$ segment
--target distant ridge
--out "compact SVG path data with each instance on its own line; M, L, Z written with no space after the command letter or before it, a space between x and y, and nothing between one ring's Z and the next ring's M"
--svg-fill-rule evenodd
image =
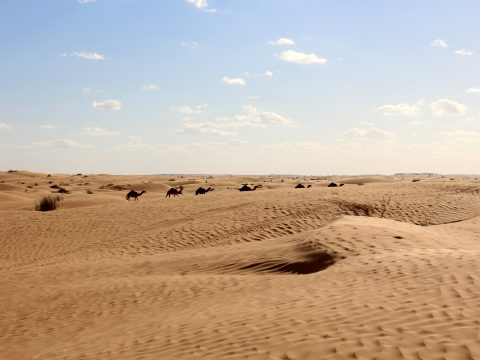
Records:
M436 173L395 173L394 176L422 176L427 177L440 176L440 174Z

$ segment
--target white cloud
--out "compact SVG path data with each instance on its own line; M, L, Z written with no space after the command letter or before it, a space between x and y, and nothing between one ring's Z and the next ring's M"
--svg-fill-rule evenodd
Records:
M291 125L294 123L285 117L274 112L260 111L252 106L243 106L244 113L228 117L217 117L214 121L197 123L189 122L184 123L180 129L175 132L180 133L194 133L204 135L234 136L238 133L230 129L245 128L264 128L269 124Z
M477 144L480 143L480 132L475 131L455 130L456 131L446 132L441 133L439 134L447 137L454 141L462 143L473 143Z
M225 76L221 80L227 84L232 85L245 85L246 83L244 79L242 78L232 78Z
M480 93L480 87L472 87L470 88L469 88L464 92L469 93Z
M200 47L200 43L196 41L184 41L181 43L183 47L188 47L194 49Z
M36 147L43 148L71 148L86 149L90 149L94 147L93 145L80 143L75 140L65 139L58 139L60 140L55 140L39 142L34 142L34 146Z
M153 84L148 84L150 85L145 85L141 87L141 90L146 91L158 91L159 89L159 87L157 85Z
M141 137L133 136L129 136L128 138L129 140L127 144L119 145L114 148L118 149L154 149L154 146L144 143L142 138Z
M97 61L101 61L106 60L106 57L104 55L94 52L83 51L79 52L74 52L69 55L75 57L76 57L87 60ZM65 53L61 55L63 56L67 56L67 54Z
M0 130L9 130L13 129L13 126L10 125L5 123L0 123Z
M186 0L186 3L190 4L194 6L198 9L204 11L213 13L217 11L216 9L210 8L207 0Z
M95 109L104 110L110 110L117 111L121 109L122 107L122 102L121 102L117 100L109 99L110 100L98 101L93 101L91 106Z
M176 112L187 115L201 114L206 107L207 109L208 104L206 103L198 105L197 106L193 108L187 105L182 106L178 108L171 108L172 113L173 112Z
M217 123L209 122L195 123L187 122L182 125L182 127L176 131L177 133L186 134L212 135L221 136L236 136L237 134L236 132L223 130L221 125Z
M429 44L433 47L438 47L447 48L448 46L447 42L445 40L441 39L438 39L434 40Z
M433 116L460 116L465 115L466 111L466 106L455 101L449 99L443 98L445 99L440 99L431 103L430 106Z
M376 110L381 112L385 116L405 116L409 117L418 115L420 113L420 109L419 105L415 104L399 103L401 104L388 104L380 106Z
M393 138L396 136L391 132L373 127L367 128L351 128L337 135L337 139L342 141L347 140L388 140Z
M470 56L474 55L474 52L472 50L466 49L459 49L454 52L455 55L464 56Z
M43 129L56 129L56 125L52 124L44 124L39 126L38 127L38 128Z
M288 38L281 37L274 41L269 42L273 45L280 46L291 45L295 45L295 42L292 40Z
M111 136L118 135L118 133L109 131L103 128L97 127L86 127L85 130L86 131L85 134L91 136Z
M96 2L96 0L79 0L77 1L81 4L92 3Z
M273 77L273 75L274 75L272 71L265 71L265 72L261 74L261 76L268 77Z
M314 54L313 53L309 54L304 53L295 51L293 50L288 50L283 52L282 52L280 56L281 60L288 62L300 64L324 64L328 61L327 60L326 58L321 58Z

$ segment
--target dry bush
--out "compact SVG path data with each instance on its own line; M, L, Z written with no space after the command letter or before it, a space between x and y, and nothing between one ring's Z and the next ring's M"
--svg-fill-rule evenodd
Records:
M342 212L342 213L351 214L358 216L373 216L374 212L375 212L375 208L373 205L369 204L353 202L345 201L338 201L337 204Z
M88 194L94 194L92 190L91 189L87 189L86 192Z
M63 197L56 195L47 195L49 196L45 196L38 202L37 203L35 207L35 210L40 211L48 211L55 210L57 207L59 202L63 201Z

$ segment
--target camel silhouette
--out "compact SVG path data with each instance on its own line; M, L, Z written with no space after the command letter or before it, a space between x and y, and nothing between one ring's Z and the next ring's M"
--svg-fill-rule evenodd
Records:
M242 191L252 191L256 190L259 186L255 186L252 188L251 188L246 184L245 184L239 189L237 190Z
M130 200L130 198L134 198L134 200L138 200L138 196L139 197L147 191L142 191L139 193L133 190L131 190L127 193L126 198L126 200Z
M178 195L182 194L183 188L183 186L180 186L179 189L181 190L178 190L174 188L169 189L167 192L166 197L170 197L172 194L175 198L175 196L180 196Z
M200 187L196 190L195 195L199 195L199 194L203 195L210 191L211 191L215 190L210 187L207 189L202 188L204 187Z

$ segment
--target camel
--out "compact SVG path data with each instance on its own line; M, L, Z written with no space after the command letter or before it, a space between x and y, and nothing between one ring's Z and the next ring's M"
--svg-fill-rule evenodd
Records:
M127 193L126 198L126 200L130 200L131 196L132 198L133 196L134 200L138 200L138 196L139 197L147 191L142 191L139 193L133 190L131 190Z
M200 187L196 190L195 195L199 195L199 194L203 195L210 191L211 191L215 190L210 187L207 189L205 189L201 187Z
M175 198L175 196L180 196L178 195L182 194L183 188L183 186L180 186L179 189L181 190L178 190L174 188L169 189L167 192L166 197L170 197L172 194Z
M255 186L252 188L251 188L246 184L245 184L239 189L237 190L242 191L252 191L257 190L255 189L259 188L259 186Z

